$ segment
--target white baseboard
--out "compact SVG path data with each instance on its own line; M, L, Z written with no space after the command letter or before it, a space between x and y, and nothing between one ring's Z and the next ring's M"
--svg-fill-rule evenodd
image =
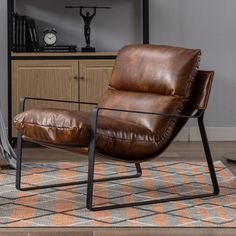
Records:
M206 130L209 141L236 141L236 127L207 127ZM197 127L191 127L190 130L190 141L199 141L201 140L199 130Z
M236 127L207 127L206 130L209 142L210 141L223 141L221 142L228 141L232 141L232 142L236 141ZM175 140L176 141L201 141L201 139L198 127L184 127L178 135ZM6 128L6 133L8 133L8 128Z
M189 141L189 128L188 127L184 127L180 132L176 138L175 137L175 141Z
M209 142L210 141L236 141L236 127L207 127L206 130ZM199 129L198 127L187 127L183 129L182 130L175 140L176 141L201 141L201 139Z

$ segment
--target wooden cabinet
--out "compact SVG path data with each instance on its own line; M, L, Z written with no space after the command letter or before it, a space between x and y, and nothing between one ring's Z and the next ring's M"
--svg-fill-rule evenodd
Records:
M13 79L12 83L13 97L13 116L18 112L17 109L20 97L27 97L48 98L53 99L78 100L79 98L78 94L79 82L76 76L78 76L78 62L69 60L63 61L58 61L44 60L40 61L31 60L33 61L27 60L23 61L19 60L20 61L13 61L12 68ZM47 107L51 105L51 104L34 101L30 101L27 106L27 110L29 108L43 106ZM69 104L55 104L55 106L62 108Z
M109 82L114 64L114 60L85 60L79 62L79 68L80 78L79 89L80 101L97 102L101 97L105 91L108 87ZM80 105L80 110L85 111L91 111L91 106L84 105Z
M114 63L114 60L38 60L14 60L12 63L12 116L14 117L18 112L18 105L20 97L30 97L45 98L66 100L73 101L80 101L97 102L107 88L109 79L110 79ZM38 107L46 107L65 108L86 111L90 111L92 106L66 104L62 103L41 102L35 101L30 101L26 107L28 109ZM16 133L14 128L11 133L14 137Z

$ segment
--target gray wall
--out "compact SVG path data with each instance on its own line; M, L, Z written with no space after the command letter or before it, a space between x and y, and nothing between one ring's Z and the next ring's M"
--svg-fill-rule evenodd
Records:
M236 127L236 80L235 82L236 74L235 66L236 56L236 13L235 15L236 4L236 0L150 0L150 9L151 43L160 44L169 44L186 47L195 48L201 48L203 53L202 64L202 69L212 69L216 71L216 75L206 120L207 126L218 127ZM140 11L140 4L138 0L99 0L83 1L50 0L46 1L42 0L16 0L20 4L25 5L25 7L19 7L19 12L24 14L33 15L37 20L39 27L39 32L41 32L47 27L55 26L59 33L59 42L64 43L75 44L80 47L84 45L82 21L75 10L66 10L62 7L67 4L105 5L112 6L112 10L103 11L99 12L93 24L92 39L98 50L110 51L119 49L124 44L135 42L139 42L141 33L139 28L141 24ZM6 38L4 26L1 22L6 22L6 0L0 0L0 50L1 100L6 97L6 71L5 62L6 46L5 42Z
M152 43L169 44L193 48L201 48L203 53L202 58L201 68L206 69L212 69L216 71L215 81L214 81L212 94L208 110L206 116L207 125L214 127L236 127L236 68L236 16L235 12L236 6L236 0L151 0L151 39Z

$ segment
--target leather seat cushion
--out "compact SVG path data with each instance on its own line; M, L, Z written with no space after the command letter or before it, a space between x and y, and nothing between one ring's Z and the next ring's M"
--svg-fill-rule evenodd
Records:
M57 144L68 145L75 145L86 146L90 137L90 118L88 121L88 115L85 113L79 113L75 111L71 111L62 109L42 109L38 108L29 110L17 115L14 120L14 124L15 128L19 131L25 136L32 139L37 141Z
M17 130L20 131L25 138L34 142L68 146L87 147L89 146L91 130L91 113L64 110L62 109L42 109L38 108L29 110L16 116L14 120L14 124ZM113 156L116 158L125 158L136 159L151 155L156 152L158 145L158 137L152 132L146 128L134 123L117 119L111 119L105 116L99 116L97 135L97 145L96 147L100 153L107 155Z

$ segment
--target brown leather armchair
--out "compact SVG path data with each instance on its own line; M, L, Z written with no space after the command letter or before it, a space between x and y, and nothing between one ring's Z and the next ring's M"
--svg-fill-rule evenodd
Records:
M23 189L21 187L22 142L25 140L46 146L59 148L74 152L80 152L87 148L89 155L88 181L62 184L60 186L88 183L87 200L87 208L91 210L98 210L149 204L210 196L219 194L219 189L210 150L203 121L204 113L208 103L214 72L210 71L198 71L201 51L167 46L143 45L130 45L121 49L117 58L110 83L110 87L103 96L95 109L90 113L57 109L33 109L23 112L26 101L33 98L22 98L20 104L20 114L15 117L14 123L19 132L18 139L16 188L20 190L54 187L59 185L42 186ZM93 207L93 182L98 181L104 181L125 178L140 177L142 173L140 163L147 161L161 154L175 138L190 117L197 119L213 185L213 193L164 199L122 204L114 206L98 207ZM94 172L95 154L99 154L109 158L121 161L134 163L138 173L132 176L116 177L106 179L94 180ZM51 100L59 102L68 102L64 101ZM83 102L71 102L84 104Z

